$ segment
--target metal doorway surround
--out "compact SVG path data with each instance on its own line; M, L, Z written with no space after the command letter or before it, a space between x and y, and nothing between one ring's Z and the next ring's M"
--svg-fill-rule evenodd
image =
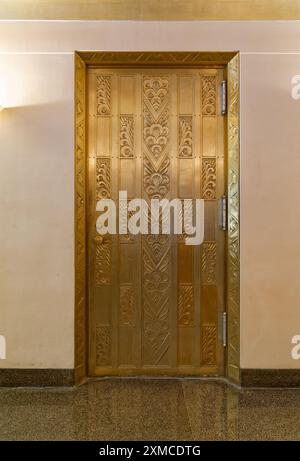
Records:
M75 300L75 367L76 383L82 382L87 375L88 350L87 261L87 172L87 151L86 147L87 119L86 115L87 103L86 87L87 81L87 70L92 67L99 68L146 68L151 69L160 68L184 69L223 68L227 75L228 89L227 136L225 136L225 146L227 163L228 229L226 254L227 258L226 271L228 331L228 344L226 350L226 375L234 382L239 382L239 57L237 52L212 53L184 52L153 52L148 53L134 52L85 52L76 54L76 95L75 100L76 104L75 163L75 280L76 287Z

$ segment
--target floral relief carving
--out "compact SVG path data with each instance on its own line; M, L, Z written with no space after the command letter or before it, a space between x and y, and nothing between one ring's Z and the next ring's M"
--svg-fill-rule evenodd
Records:
M203 76L202 79L202 115L216 115L216 77L214 76Z
M193 120L192 116L179 116L179 157L184 157L182 158L191 157L193 153L192 145L193 146L192 134L192 130Z
M170 344L169 337L170 282L170 240L168 236L163 235L153 236L149 235L142 238L143 258L143 308L144 348L145 364L168 364L167 352ZM170 185L169 168L170 164L169 151L169 128L170 124L168 103L169 99L169 83L168 76L146 76L143 80L143 178L145 196L149 199L156 198L161 199L168 194Z
M209 200L217 198L216 197L216 158L202 158L202 198Z
M168 113L167 109L164 111L157 121L154 119L149 111L145 109L144 118L144 127L143 132L145 145L149 150L152 155L154 160L156 161L160 159L167 145L169 138Z
M97 158L96 161L96 201L103 199L110 198L110 158Z
M126 158L130 158L134 157L134 119L133 115L125 115L120 117L120 157Z
M167 77L155 76L144 77L143 85L145 98L148 100L151 106L155 112L159 111L163 104L166 100L168 95L169 86L169 82Z
M168 263L169 251L163 254L161 258L157 261L155 261L149 256L148 252L144 252L145 268L144 277L144 281L145 285L149 291L156 292L162 292L168 288L169 277L168 276Z
M96 87L97 109L97 115L109 115L111 111L111 76L107 75L98 75L96 78Z
M160 199L166 196L169 190L170 183L169 172L169 168L170 162L169 158L166 158L158 171L154 168L150 161L145 157L144 160L144 185L145 191L150 199Z

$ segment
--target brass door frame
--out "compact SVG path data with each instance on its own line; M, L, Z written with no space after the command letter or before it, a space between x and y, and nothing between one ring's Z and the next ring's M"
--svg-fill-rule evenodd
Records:
M225 143L226 159L227 165L228 225L226 249L226 295L227 319L226 378L235 383L240 384L240 258L239 254L240 232L240 172L239 99L239 71L240 65L238 52L75 52L75 59L75 381L78 385L87 378L88 348L87 255L87 227L86 223L87 207L87 150L86 141L87 127L86 112L87 108L86 79L88 67L165 68L175 67L184 68L223 67L227 75L227 113L225 121L227 126Z

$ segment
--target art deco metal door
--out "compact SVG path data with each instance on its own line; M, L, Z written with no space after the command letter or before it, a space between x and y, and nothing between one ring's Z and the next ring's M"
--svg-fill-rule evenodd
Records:
M88 70L89 120L88 132L89 144L89 213L88 217L89 277L89 375L210 375L223 374L223 350L220 324L224 307L224 232L218 225L218 200L224 193L224 164L223 119L220 113L219 90L223 74L221 69L92 69ZM148 201L153 198L203 198L205 202L205 238L201 246L192 246L184 244L184 235L114 235L98 236L95 227L97 217L96 202L103 198L111 198L118 202L119 190L127 191L129 199L141 197Z

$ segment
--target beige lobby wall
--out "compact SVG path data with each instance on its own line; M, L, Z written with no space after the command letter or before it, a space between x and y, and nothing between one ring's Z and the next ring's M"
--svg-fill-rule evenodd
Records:
M241 50L242 123L241 128L242 183L241 200L241 365L245 368L298 368L300 363L291 359L291 336L300 333L300 286L298 282L300 267L300 245L297 238L300 225L299 201L297 195L299 182L300 102L291 98L291 76L300 73L300 23L241 22L145 23L74 22L0 22L0 84L4 81L3 104L14 107L0 113L1 168L0 173L0 241L0 333L7 339L7 360L0 360L0 367L50 367L68 368L73 366L73 309L74 294L73 251L73 49L136 50Z
M0 56L0 79L6 81L6 92L2 102L13 106L0 113L0 136L1 154L0 187L1 215L0 238L1 244L0 255L0 333L6 337L7 347L7 360L0 360L0 367L50 367L73 367L73 248L74 211L73 206L73 87L72 83L73 61L71 56L50 55Z
M300 74L300 55L251 55L243 58L242 84L242 141L241 158L242 171L241 178L242 187L241 194L241 323L242 353L241 362L243 367L272 368L299 368L300 361L291 358L291 338L300 332L300 286L299 282L300 270L300 202L299 197L300 175L300 100L293 100L290 93L290 82L293 75Z

